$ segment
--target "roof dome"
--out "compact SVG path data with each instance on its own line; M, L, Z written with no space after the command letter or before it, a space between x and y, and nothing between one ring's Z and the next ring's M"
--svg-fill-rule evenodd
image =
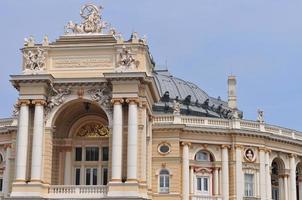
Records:
M166 70L156 70L154 74L155 81L161 97L161 101L157 103L152 107L155 112L167 112L165 113L173 112L173 102L176 101L180 103L181 107L181 113L191 115L213 117L226 118L230 118L232 115L232 110L228 106L227 102L223 101L219 98L214 98L209 96L206 92L201 89L196 85L190 82L174 77ZM240 111L240 117L242 114Z

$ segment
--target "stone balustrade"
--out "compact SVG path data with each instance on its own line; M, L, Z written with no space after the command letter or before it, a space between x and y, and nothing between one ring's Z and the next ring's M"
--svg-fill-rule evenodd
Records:
M49 188L48 196L50 199L53 198L90 198L88 199L97 198L103 198L107 196L108 189L107 186L97 185L51 185Z
M13 119L9 118L3 118L5 119L0 119L0 127L11 126L13 122Z
M209 196L195 195L191 195L191 200L222 200L222 198L221 197Z
M187 116L171 115L159 115L154 117L153 121L154 125L182 124L183 124L189 127L203 127L210 128L233 129L237 129L267 133L297 140L302 140L302 132L297 131L280 127L248 120L240 120L242 119L235 120L221 119L202 117Z

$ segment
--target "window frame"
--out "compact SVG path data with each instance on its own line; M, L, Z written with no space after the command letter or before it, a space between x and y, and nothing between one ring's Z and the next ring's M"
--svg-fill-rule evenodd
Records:
M247 197L255 197L255 174L253 173L244 173L244 196ZM247 181L247 176L248 176L252 177L252 181L250 182Z
M211 161L210 154L209 152L202 150L198 151L195 155L195 158L193 158L197 161L202 162L207 162ZM199 159L199 156L198 155L202 153L206 155L207 155L207 159Z
M158 192L161 194L166 194L170 193L170 186L171 182L170 178L171 174L170 174L169 170L165 169L161 169L159 172L158 179ZM163 178L163 188L161 185L161 178ZM161 173L164 171L168 172L165 174Z
M196 185L195 190L197 194L206 196L210 195L211 191L211 176L207 175L196 175L195 181L196 179ZM204 189L204 182L205 184L204 180L208 181L207 182L207 190ZM199 183L198 185L198 180L201 180L200 185L200 191L198 187Z

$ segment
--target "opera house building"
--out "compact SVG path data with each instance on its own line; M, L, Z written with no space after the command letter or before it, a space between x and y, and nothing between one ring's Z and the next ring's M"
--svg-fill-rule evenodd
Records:
M76 23L71 21L66 24L64 33L54 41L49 41L47 36L39 43L31 36L26 39L22 50L22 64L19 75L11 75L10 81L18 93L18 99L11 118L0 119L0 187L2 199L69 199L107 199L120 200L124 199L187 200L302 200L302 133L297 131L265 123L263 111L258 111L258 117L255 121L244 119L242 110L237 107L236 80L234 76L228 76L228 99L213 98L195 84L175 77L166 70L157 70L147 44L147 39L134 32L126 39L101 18L102 8L91 4L86 4L80 9L81 21Z

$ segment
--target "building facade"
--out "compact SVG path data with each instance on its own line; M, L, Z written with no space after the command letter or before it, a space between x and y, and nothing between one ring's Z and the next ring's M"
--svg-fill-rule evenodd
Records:
M23 54L23 65L21 74L11 76L11 83L20 94L12 118L0 119L0 180L1 198L6 199L136 199L199 200L273 200L302 200L302 132L266 124L261 110L256 121L245 120L241 111L237 108L236 87L236 79L233 75L228 78L228 101L210 97L204 91L194 84L172 76L167 70L156 70L145 38L140 38L135 31L127 41L101 19L101 8L88 4L81 8L82 23L75 23L71 21L66 25L66 33L53 42L49 42L47 37L39 44L35 42L33 37L29 37L21 50Z

